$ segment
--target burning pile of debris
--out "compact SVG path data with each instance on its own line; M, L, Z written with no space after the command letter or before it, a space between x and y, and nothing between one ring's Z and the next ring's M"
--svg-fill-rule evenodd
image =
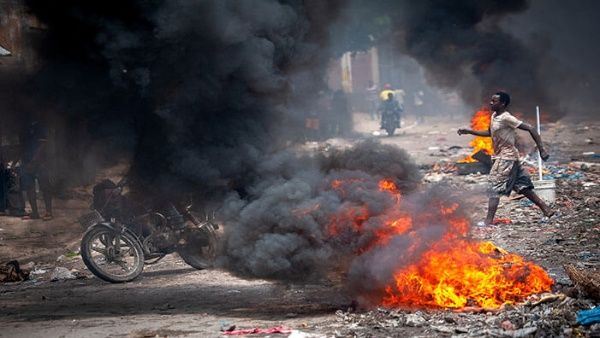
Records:
M548 219L543 217L532 203L524 199L513 198L507 201L512 207L500 209L498 216L506 220L505 224L493 227L471 229L473 236L483 241L489 241L512 252L518 252L544 266L555 283L550 292L532 295L512 304L504 304L494 309L487 309L483 306L473 307L469 304L457 309L432 310L426 307L384 303L388 307L362 313L338 312L339 336L371 337L392 335L441 336L463 337L474 336L512 337L543 336L595 336L600 334L600 324L582 326L581 315L584 311L598 306L600 290L600 253L598 249L600 234L597 211L600 206L600 179L598 162L567 162L546 164L543 173L545 179L555 179L557 183L555 207L561 216ZM458 175L451 161L437 163L433 167L422 168L425 183L435 183L443 179L445 184L458 189L477 190L485 184L487 177L481 174ZM474 147L474 152L467 160L468 164L477 152L486 153L478 143ZM434 274L446 279L446 268L440 271L433 269ZM538 172L533 162L531 172ZM486 200L482 189L481 201Z
M473 149L472 153L465 158L457 162L457 173L460 175L464 175L477 172L486 174L490 171L492 163L491 156L494 152L493 148L492 139L489 137L475 136L469 143ZM474 114L471 120L471 129L479 131L485 131L489 129L491 122L491 114L488 108L482 108Z

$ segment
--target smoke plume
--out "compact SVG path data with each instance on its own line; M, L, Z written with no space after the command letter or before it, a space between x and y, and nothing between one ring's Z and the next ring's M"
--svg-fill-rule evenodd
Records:
M364 221L368 223L371 218L376 219L391 209L395 200L388 193L378 190L379 180L390 179L407 193L413 191L420 179L417 167L406 152L395 147L372 141L366 141L346 151L336 151L324 157L298 157L287 152L266 158L257 170L259 177L248 190L248 195L243 198L237 194L232 194L227 198L223 212L227 226L224 251L221 264L244 276L293 280L307 280L325 277L328 272L339 270L344 266L343 262L351 262L372 234L360 235L354 217L358 211L365 212Z
M303 126L302 106L323 87L323 73L329 59L327 23L335 19L339 6L338 2L261 0L252 2L224 1L171 1L167 2L125 1L116 5L102 1L87 1L83 3L60 1L51 4L44 1L30 0L28 6L49 28L39 47L45 63L30 81L37 105L55 107L54 114L66 119L84 121L92 139L110 147L112 155L132 154L131 176L138 188L157 194L180 195L184 192L202 192L204 197L219 200L228 188L243 190L245 185L253 180L253 171L263 155L276 151L297 137Z
M197 201L217 204L227 228L220 265L242 276L295 280L321 278L334 269L346 266L353 289L382 286L400 256L405 260L426 246L402 235L390 239L393 243L375 251L368 250L399 196L378 186L383 179L391 180L406 202L405 213L424 214L424 205L449 203L438 190L420 191L418 170L405 151L368 141L346 151L337 151L321 156L302 156L284 149L300 139L305 116L323 86L328 62L341 52L366 49L376 42L392 42L399 51L416 59L426 70L432 84L458 90L469 103L479 106L483 97L500 88L512 93L517 108L540 104L559 114L559 104L541 77L543 49L532 49L503 29L500 21L509 15L527 10L526 0L497 1L410 1L226 0L120 1L117 5L108 1L26 0L27 8L48 26L35 45L41 61L34 75L8 85L4 76L0 81L0 88L13 87L17 109L6 113L16 120L25 110L55 117L64 125L66 138L80 147L71 157L77 158L93 149L104 157L127 158L132 164L130 176L136 189L170 199L193 192ZM414 225L423 238L438 238L449 225L436 213ZM357 31L339 29L347 25Z
M528 8L528 0L496 1L423 1L416 3L412 1L385 1L373 6L365 1L357 0L354 5L357 12L388 19L388 24L385 30L375 31L384 40L396 46L397 52L411 56L425 69L427 78L432 85L458 92L467 104L478 107L488 100L490 95L499 90L507 91L513 96L514 108L518 110L529 109L536 104L541 104L557 115L563 114L557 99L549 94L548 85L543 79L542 59L546 59L543 50L531 48L502 28L500 24L504 18L524 11Z

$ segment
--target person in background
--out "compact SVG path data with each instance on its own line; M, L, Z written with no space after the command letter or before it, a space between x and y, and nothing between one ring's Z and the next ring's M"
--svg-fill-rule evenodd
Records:
M334 134L339 136L346 137L350 135L353 129L352 116L348 101L347 95L341 90L337 90L333 95L331 106L335 121Z
M386 100L382 102L382 103L379 109L382 117L380 124L380 129L384 129L384 116L389 116L393 118L395 122L397 128L401 128L401 114L403 111L403 107L394 99L394 94L390 92Z
M369 112L371 120L376 120L374 119L379 116L377 116L378 112L378 105L379 101L378 96L378 87L373 81L369 80L368 86L366 89L366 94L367 108Z
M384 89L380 92L379 97L382 102L387 100L390 93L393 94L394 94L391 84L387 83L384 85Z
M404 106L405 98L406 94L404 90L402 89L395 89L397 90L393 90L395 100L397 101L400 106Z
M415 113L417 122L418 124L424 123L424 93L422 90L418 90L420 91L415 92L413 96Z
M45 213L42 220L50 220L53 218L51 189L47 153L48 130L40 118L34 118L21 137L22 154L21 161L21 168L22 172L20 180L21 185L21 189L25 191L31 208L31 214L23 216L23 219L40 219L37 203L36 180L43 195L45 206Z

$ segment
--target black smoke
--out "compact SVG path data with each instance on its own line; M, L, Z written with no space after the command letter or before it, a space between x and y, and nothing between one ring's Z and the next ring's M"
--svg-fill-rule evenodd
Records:
M393 44L397 53L412 57L424 68L428 82L434 86L458 92L466 103L477 109L488 101L490 95L499 90L509 92L513 97L513 110L529 114L538 105L554 119L570 114L578 115L594 113L597 101L594 89L598 87L599 69L594 61L599 52L592 37L600 31L600 26L594 18L598 5L596 1L583 1L569 4L559 1L496 0L480 1L473 0L455 1L432 0L426 1L380 1L376 3L360 0L352 1L345 17L345 25L352 28L339 29L344 34L357 36L347 45L352 46L360 41L363 49L372 44L366 37L373 37L374 43Z
M600 32L600 24L596 18L596 14L600 9L600 3L592 0L585 0L574 2L567 2L555 0L546 1L532 1L530 9L519 14L508 18L502 22L503 29L517 37L524 44L529 47L540 51L540 60L542 71L542 81L546 83L549 93L559 99L561 106L565 107L567 115L597 117L597 107L600 103L597 93L600 89L600 68L597 61L600 57L600 48L595 39Z
M365 141L346 151L334 151L326 156L300 156L285 152L266 157L256 169L259 177L248 189L248 195L230 194L226 200L222 212L227 228L221 265L243 276L306 281L325 277L333 272L342 272L360 253L360 248L372 239L373 231L363 231L353 226L356 212L366 212L364 222L365 229L372 225L373 230L384 226L379 218L393 209L395 200L389 193L380 191L378 186L380 179L390 179L407 194L415 191L420 180L418 168L405 151L392 146L372 141ZM334 218L338 219L334 231L331 227ZM340 186L332 187L333 181L338 181Z
M406 1L397 2L393 5L392 24L397 35L393 38L400 52L406 53L416 59L425 69L429 80L436 86L457 90L468 104L478 107L493 93L499 90L508 91L513 97L514 107L518 110L529 109L537 103L547 107L556 113L561 114L557 99L550 96L547 90L547 84L542 81L539 58L543 55L541 51L530 48L502 29L499 23L501 19L509 15L521 12L528 8L528 2L524 0L498 1L471 1L449 2L436 0L416 3Z
M191 192L203 203L213 202L221 207L220 214L227 227L221 265L241 275L292 280L321 277L346 259L353 281L365 276L371 281L390 277L368 269L387 254L361 256L360 249L373 238L356 235L350 220L344 220L338 237L327 228L332 216L367 208L370 213L361 226L376 228L395 200L377 188L378 180L389 177L407 194L417 190L420 177L406 152L369 142L346 151L336 151L321 157L301 156L285 149L299 139L304 115L323 87L328 61L342 51L363 49L380 40L395 43L397 50L413 57L426 68L433 83L460 91L469 102L477 103L492 90L505 89L513 94L515 103L557 106L539 79L538 55L502 29L499 23L504 16L526 10L526 1L363 1L271 0L239 1L227 0L121 1L27 0L28 9L47 25L37 46L41 63L39 69L22 83L20 105L33 111L42 109L61 121L81 149L77 154L99 147L102 156L125 157L132 163L130 175L136 189L171 199ZM347 9L365 11L351 17L359 32L331 36L349 21L340 19ZM424 220L418 227L436 237L446 225L439 219ZM409 204L423 206L438 197L432 192L408 197ZM330 186L334 180L350 180L343 192ZM384 261L391 263L394 255L401 255L404 246L399 245ZM375 21L377 29L361 24Z
M48 26L46 36L38 46L44 65L30 80L29 87L39 106L52 106L55 114L69 121L83 121L93 140L110 146L112 156L127 154L132 157L131 175L138 188L157 194L177 195L191 190L216 199L228 188L242 189L252 180L257 162L264 154L277 151L298 136L303 124L303 108L324 85L323 76L329 57L327 24L335 19L339 6L338 1L277 1L267 0L251 2L225 1L124 1L117 4L103 1L62 1L52 2L28 0L29 10Z

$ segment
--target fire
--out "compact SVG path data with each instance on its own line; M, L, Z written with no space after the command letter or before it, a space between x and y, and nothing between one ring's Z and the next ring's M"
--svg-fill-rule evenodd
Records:
M379 304L390 307L462 308L468 306L476 306L484 308L497 308L504 304L516 303L533 294L550 291L553 281L542 268L518 255L509 253L489 242L478 241L468 237L470 223L457 202L431 199L426 207L420 202L416 205L408 205L394 181L390 179L384 179L372 184L363 179L338 179L331 182L330 187L345 202L329 219L326 230L332 240L342 240L344 245L354 247L357 257L393 246L396 238L403 239L410 244L391 271L390 278L382 288L367 296L374 299ZM384 210L373 211L366 202L345 199L353 189L371 189L374 194L388 201ZM431 232L430 227L445 231L434 237L425 234Z
M472 156L481 150L485 151L489 155L493 155L493 147L491 138L487 137L475 136L473 140L469 144L473 149L472 153L462 160L458 161L459 163L463 163L478 162ZM489 109L483 108L473 115L471 122L471 129L478 131L484 131L489 129L491 121L491 115Z
M515 303L522 300L531 294L549 291L553 281L541 267L526 261L518 255L506 253L489 242L470 242L466 240L458 240L449 245L445 243L437 243L416 263L397 271L394 275L394 282L385 289L386 294L382 303L387 306L421 306L451 308L461 308L467 306L478 306L484 308L497 308L506 303Z
M396 204L400 203L401 194L395 183L391 180L384 179L379 181L378 185L379 189L379 191L386 191L390 193L394 198L396 202Z

